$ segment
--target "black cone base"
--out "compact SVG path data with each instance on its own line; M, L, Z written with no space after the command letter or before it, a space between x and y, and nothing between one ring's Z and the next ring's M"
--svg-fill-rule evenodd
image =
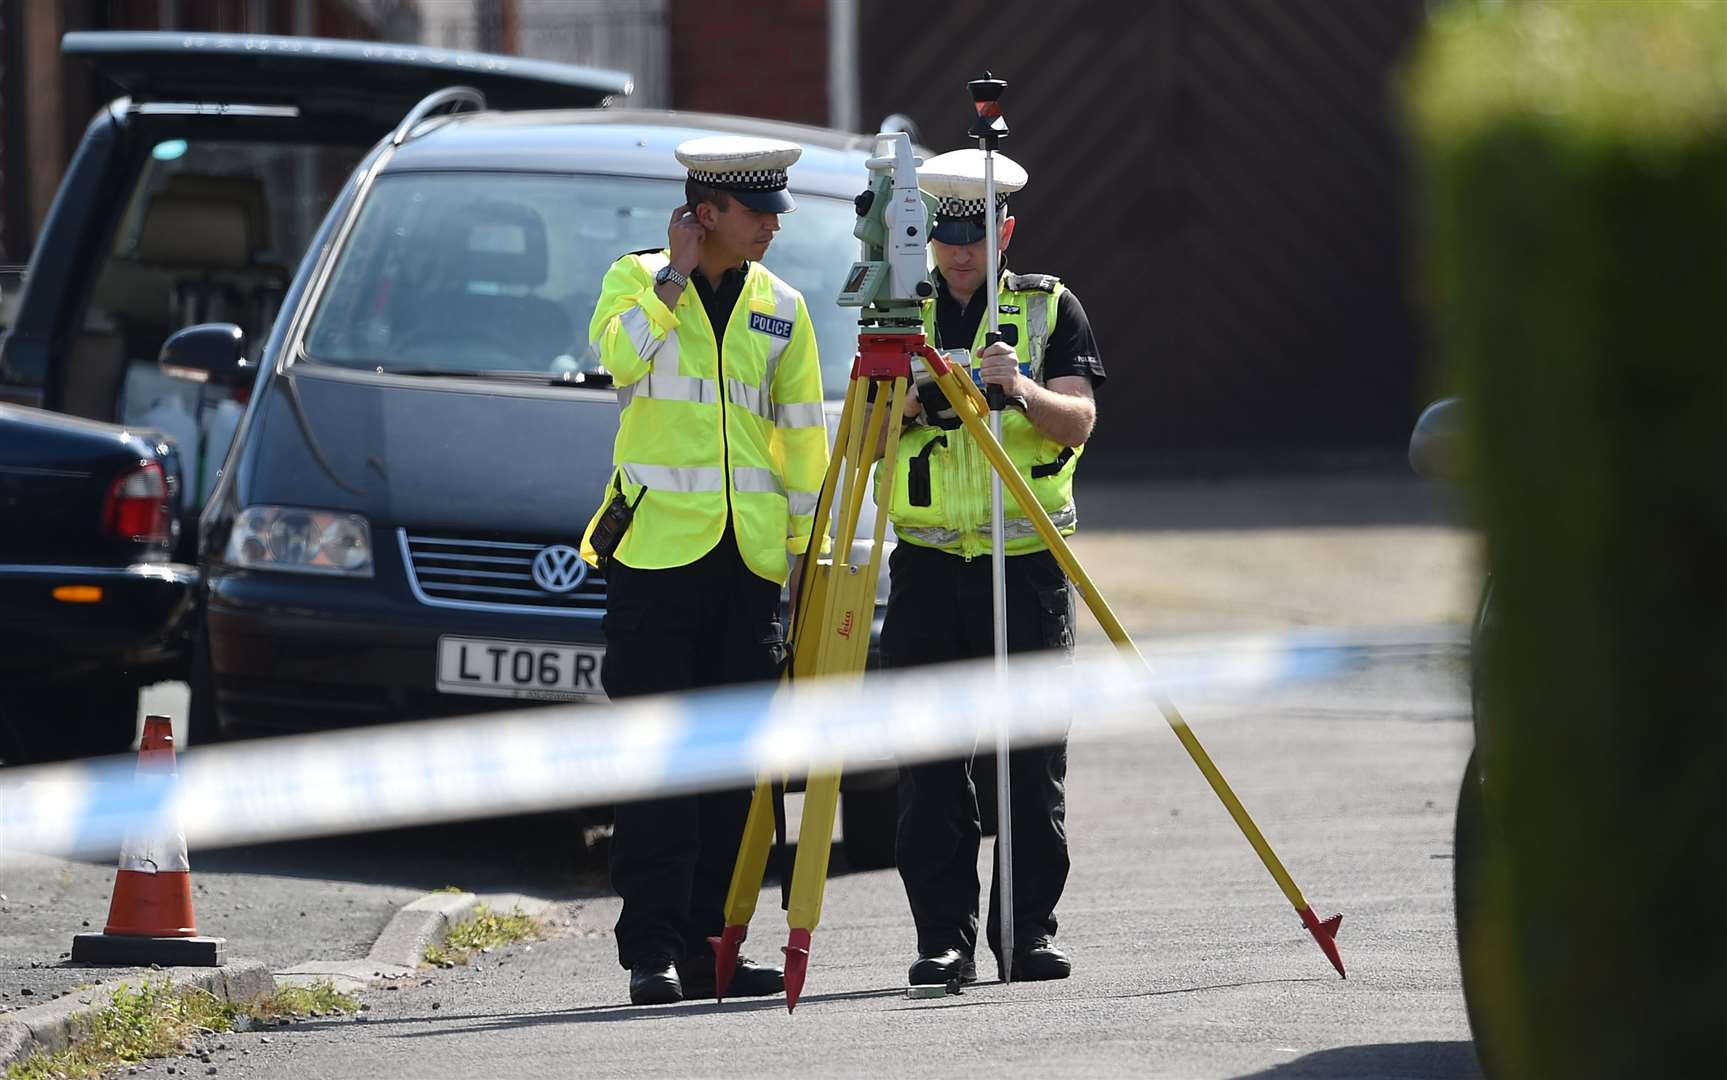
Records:
M226 938L202 937L178 938L125 936L91 932L75 935L70 958L73 963L88 963L117 966L221 966L224 960Z

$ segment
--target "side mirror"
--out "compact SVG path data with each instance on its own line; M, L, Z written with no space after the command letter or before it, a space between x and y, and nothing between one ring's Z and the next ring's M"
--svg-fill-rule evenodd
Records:
M914 153L924 145L919 125L908 115L896 112L885 117L876 128L876 132L904 132L909 135L914 147Z
M0 332L9 327L21 296L24 271L22 267L2 266L0 270Z
M158 367L165 375L189 381L230 386L249 386L256 374L256 365L248 362L243 354L244 333L237 325L226 323L197 324L176 332L164 344L159 354Z
M1461 398L1440 399L1428 406L1418 420L1411 434L1408 455L1412 469L1423 478L1447 481L1463 480L1462 446L1463 407Z

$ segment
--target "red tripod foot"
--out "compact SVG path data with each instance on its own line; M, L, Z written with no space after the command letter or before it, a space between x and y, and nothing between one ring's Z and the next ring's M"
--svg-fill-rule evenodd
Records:
M1322 921L1315 916L1310 906L1305 906L1297 910L1304 924L1341 977L1347 978L1335 940L1342 918L1342 913L1335 914Z
M806 981L810 953L811 935L810 930L792 929L790 933L787 947L783 949L786 959L784 978L788 1012L794 1011Z
M726 925L721 936L707 938L714 951L715 961L715 979L716 999L723 1001L736 970L741 944L747 937L747 925Z

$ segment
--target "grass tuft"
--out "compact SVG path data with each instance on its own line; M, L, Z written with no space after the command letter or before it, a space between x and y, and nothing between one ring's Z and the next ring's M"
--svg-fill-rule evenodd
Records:
M358 1011L360 1001L352 995L338 990L327 980L321 980L305 986L283 987L248 1004L244 1012L254 1020L265 1021L274 1019L354 1013Z
M4 1080L95 1080L121 1066L185 1053L197 1037L233 1030L242 1017L261 1022L280 1018L355 1012L359 1002L324 980L306 987L286 987L245 1004L227 1002L199 987L173 988L166 980L135 987L120 985L107 1004L76 1026L70 1046L53 1054L37 1053L8 1067Z
M449 967L466 963L474 952L520 941L537 939L541 932L538 921L516 909L507 914L494 913L485 905L480 905L474 912L453 927L442 945L430 944L424 951L424 961L432 966Z
M120 986L108 1004L77 1026L70 1046L53 1054L38 1053L8 1067L5 1080L81 1080L99 1077L115 1067L182 1053L193 1038L207 1033L229 1030L239 1009L201 988L173 988L165 981L136 987Z

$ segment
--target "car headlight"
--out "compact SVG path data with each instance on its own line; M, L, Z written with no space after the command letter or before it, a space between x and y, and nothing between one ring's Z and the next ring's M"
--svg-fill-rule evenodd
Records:
M244 509L235 520L223 558L232 567L363 577L372 577L373 563L369 525L365 518L358 515L287 507L257 506Z

